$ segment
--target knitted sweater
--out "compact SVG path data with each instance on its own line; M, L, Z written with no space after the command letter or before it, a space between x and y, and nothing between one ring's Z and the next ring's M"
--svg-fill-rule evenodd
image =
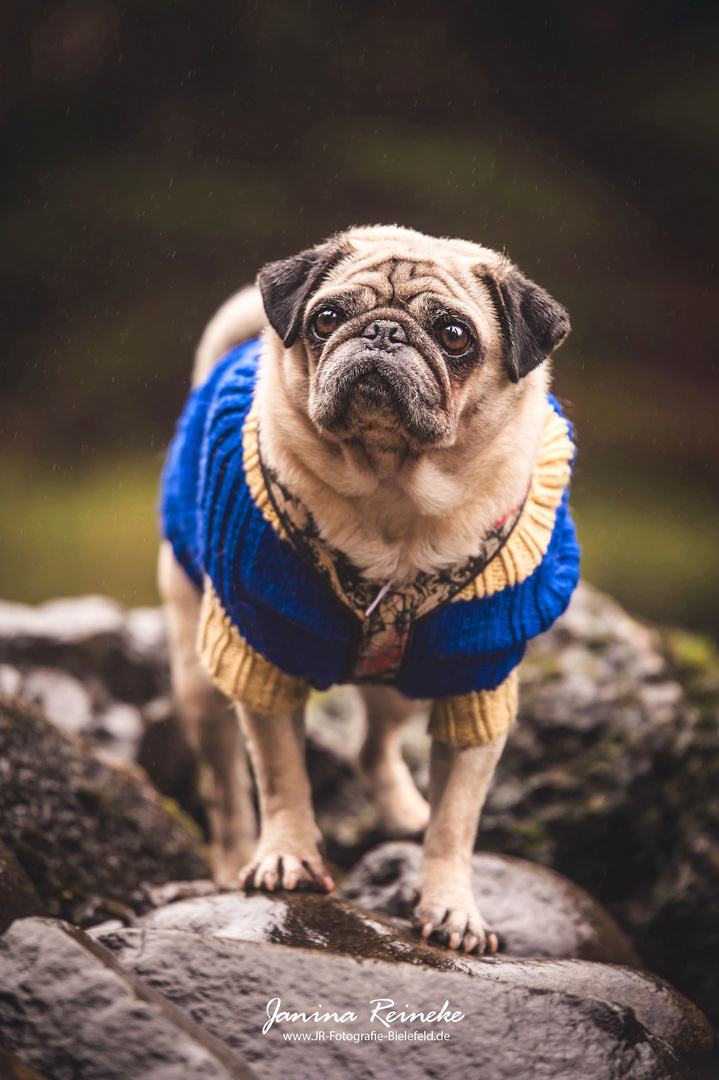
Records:
M180 563L203 594L198 650L211 677L225 694L259 711L271 712L300 706L311 691L347 681L391 684L408 698L433 698L432 735L452 744L483 743L507 730L516 712L516 669L529 639L549 627L565 608L578 579L579 551L567 503L570 468L574 453L569 426L553 397L548 399L542 446L527 496L483 540L478 555L461 566L435 574L419 574L412 584L394 589L365 580L340 552L326 545L308 511L262 460L257 421L252 403L260 346L256 339L236 347L219 362L206 383L191 394L171 444L163 474L161 500L162 529Z

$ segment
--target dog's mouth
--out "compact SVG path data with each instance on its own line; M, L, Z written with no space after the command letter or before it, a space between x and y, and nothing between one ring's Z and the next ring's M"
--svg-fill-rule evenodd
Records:
M376 432L378 428L404 435L407 441L423 446L436 445L446 438L450 426L443 399L443 392L431 370L416 349L408 345L388 353L363 348L361 340L352 339L341 345L319 366L310 397L310 417L318 427L341 439L361 438L369 431Z
M395 397L387 377L379 371L371 369L358 376L354 385L353 391L349 396L349 405L359 409L377 410L381 412L385 410L395 411Z

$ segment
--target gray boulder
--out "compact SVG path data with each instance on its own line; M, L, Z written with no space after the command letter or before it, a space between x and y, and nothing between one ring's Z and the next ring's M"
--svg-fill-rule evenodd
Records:
M637 952L610 914L583 889L556 872L521 859L479 852L473 858L473 890L481 912L498 935L502 954L515 957L576 958L644 967ZM414 887L419 875L422 853L420 845L404 842L382 844L363 857L342 883L338 894L360 907L386 916L399 926L410 927Z
M453 953L420 938L410 924L411 894L421 855L419 846L406 843L387 843L364 857L344 881L337 898L312 894L212 893L204 883L161 887L153 893L158 902L170 901L134 921L134 926L150 932L173 930L226 940L280 945L365 960L407 964L479 978L488 976L488 963L494 981L546 991L558 990L584 998L600 998L618 1005L630 1004L639 1022L683 1056L693 1060L709 1049L712 1039L710 1027L698 1010L661 979L623 965L641 966L640 960L611 917L580 888L553 872L515 858L475 855L475 891L483 912L501 937L501 954L492 960ZM91 929L91 936L114 943L119 923Z
M502 1080L520 1076L558 1080L614 1080L619 1076L665 1080L692 1077L689 1060L706 1053L711 1044L711 1031L697 1010L662 982L641 972L578 961L534 961L464 958L461 969L437 949L438 962L430 966L383 955L352 957L322 950L222 939L202 934L142 927L104 934L101 941L127 968L243 1056L260 1077L315 1077L319 1071L330 1076L426 1078L439 1075ZM390 1029L401 1038L393 1041L379 1020L372 1021L373 1001L394 1001L397 1012L436 1013L446 1001L462 1018L444 1025L430 1019L400 1020ZM355 1019L276 1023L262 1033L278 997L285 1011L353 1013ZM309 1040L288 1040L291 1033L309 1035ZM450 1033L448 1042L436 1039L439 1032Z
M133 925L161 929L178 929L238 940L281 943L306 948L318 948L357 957L382 955L424 964L462 967L463 957L422 941L412 925L412 896L421 861L421 847L407 842L385 843L363 857L342 883L335 896L325 897L310 893L214 892L207 882L187 883L158 887L149 894L160 906L133 921ZM517 858L478 853L474 858L474 892L483 914L500 938L502 956L525 958L584 959L643 968L642 960L611 916L582 889L553 871Z
M91 745L62 731L34 707L17 700L0 702L0 838L13 854L42 901L48 914L62 916L82 926L117 914L127 919L149 906L148 886L173 879L206 877L209 873L198 829L174 805L161 798L139 768L103 759ZM20 909L13 914L33 913Z
M129 972L106 950L69 924L39 919L27 919L16 921L0 940L0 1030L5 1049L12 1054L16 1064L9 1076L23 1077L20 1062L34 1067L27 1075L29 1080L35 1069L54 1080L131 1080L177 1080L252 1080L254 1074L244 1062L224 1044Z
M609 598L585 585L577 591L567 612L550 631L535 641L522 668L520 715L495 778L480 829L479 843L483 849L526 857L559 870L601 900L630 934L650 969L660 972L719 1022L719 659L708 642L677 632L658 632L631 619Z
M7 1052L0 1045L0 1075L5 1080L52 1080L47 1074L42 1074L38 1071L19 1059L14 1055Z
M60 668L81 678L99 679L114 698L135 703L144 702L168 690L167 647L163 616L159 609L136 609L129 612L118 603L102 596L88 596L75 599L60 599L37 606L0 602L0 662L16 666L22 670L37 667Z
M205 898L191 917L187 901L179 901L140 919L137 928L97 927L88 935L62 922L35 918L16 919L0 939L0 1026L8 1077L103 1080L296 1076L297 1080L318 1075L417 1078L481 1075L488 1080L530 1075L541 1080L613 1080L620 1075L639 1080L690 1080L712 1047L712 1032L701 1012L660 979L631 968L576 960L536 960L456 956L410 937L407 932L346 902L317 897L225 894ZM337 1014L315 1022L271 1016L277 1011ZM389 1008L409 1014L384 1026ZM182 929L167 929L173 913Z

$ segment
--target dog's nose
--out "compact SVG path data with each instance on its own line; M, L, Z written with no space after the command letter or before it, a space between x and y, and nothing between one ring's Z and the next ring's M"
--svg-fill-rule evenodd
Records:
M407 343L407 335L401 324L393 320L379 319L371 322L365 329L362 336L368 345L373 349L390 351L399 345Z

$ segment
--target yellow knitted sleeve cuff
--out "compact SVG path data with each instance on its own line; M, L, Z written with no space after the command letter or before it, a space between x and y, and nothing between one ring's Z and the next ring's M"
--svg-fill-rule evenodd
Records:
M201 660L213 681L226 696L258 712L270 714L296 709L304 704L310 692L309 680L291 676L279 669L254 650L241 635L224 610L210 582L206 579L202 601L197 644Z
M518 697L518 677L515 669L495 690L474 692L466 695L441 698L434 700L430 714L429 733L434 739L452 746L481 746L508 732L516 716Z

